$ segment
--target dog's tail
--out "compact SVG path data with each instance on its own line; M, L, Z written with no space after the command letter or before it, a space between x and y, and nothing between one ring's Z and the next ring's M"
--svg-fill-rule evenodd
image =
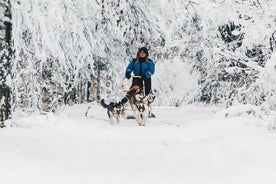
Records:
M109 106L105 103L104 99L101 99L100 103L102 107L107 108Z

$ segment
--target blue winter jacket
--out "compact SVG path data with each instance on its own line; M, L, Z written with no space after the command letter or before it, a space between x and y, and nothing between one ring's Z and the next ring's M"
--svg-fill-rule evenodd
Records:
M135 74L133 75L140 76L146 76L146 78L152 78L150 77L154 74L155 70L155 65L153 61L154 60L149 59L149 61L147 62L142 62L142 75L140 72L140 62L136 61L133 58L133 61L132 59L126 69L126 73L130 73L132 72Z

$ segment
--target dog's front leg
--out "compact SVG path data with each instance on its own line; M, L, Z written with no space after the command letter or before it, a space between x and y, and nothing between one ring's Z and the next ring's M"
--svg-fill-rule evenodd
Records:
M115 116L117 124L118 123L120 122L119 116L119 112L117 112Z
M114 125L114 114L113 113L109 111L108 114L109 120L111 125Z

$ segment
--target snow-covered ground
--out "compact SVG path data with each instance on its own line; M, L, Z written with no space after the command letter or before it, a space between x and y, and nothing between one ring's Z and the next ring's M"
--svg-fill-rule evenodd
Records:
M272 131L267 130L266 122L250 115L224 116L225 112L211 107L188 106L180 108L166 107L155 107L154 112L158 118L148 120L146 127L139 127L133 119L122 119L120 124L110 125L105 110L97 104L93 105L87 117L84 116L88 104L67 107L61 112L56 114L40 115L33 114L28 116L18 112L11 122L16 126L0 129L0 184L137 184L216 184L276 184L276 134Z

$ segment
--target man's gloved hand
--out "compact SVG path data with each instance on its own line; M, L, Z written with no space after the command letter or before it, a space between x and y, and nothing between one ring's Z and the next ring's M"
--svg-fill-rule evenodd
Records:
M130 73L125 73L125 77L128 79L130 79L131 75Z

